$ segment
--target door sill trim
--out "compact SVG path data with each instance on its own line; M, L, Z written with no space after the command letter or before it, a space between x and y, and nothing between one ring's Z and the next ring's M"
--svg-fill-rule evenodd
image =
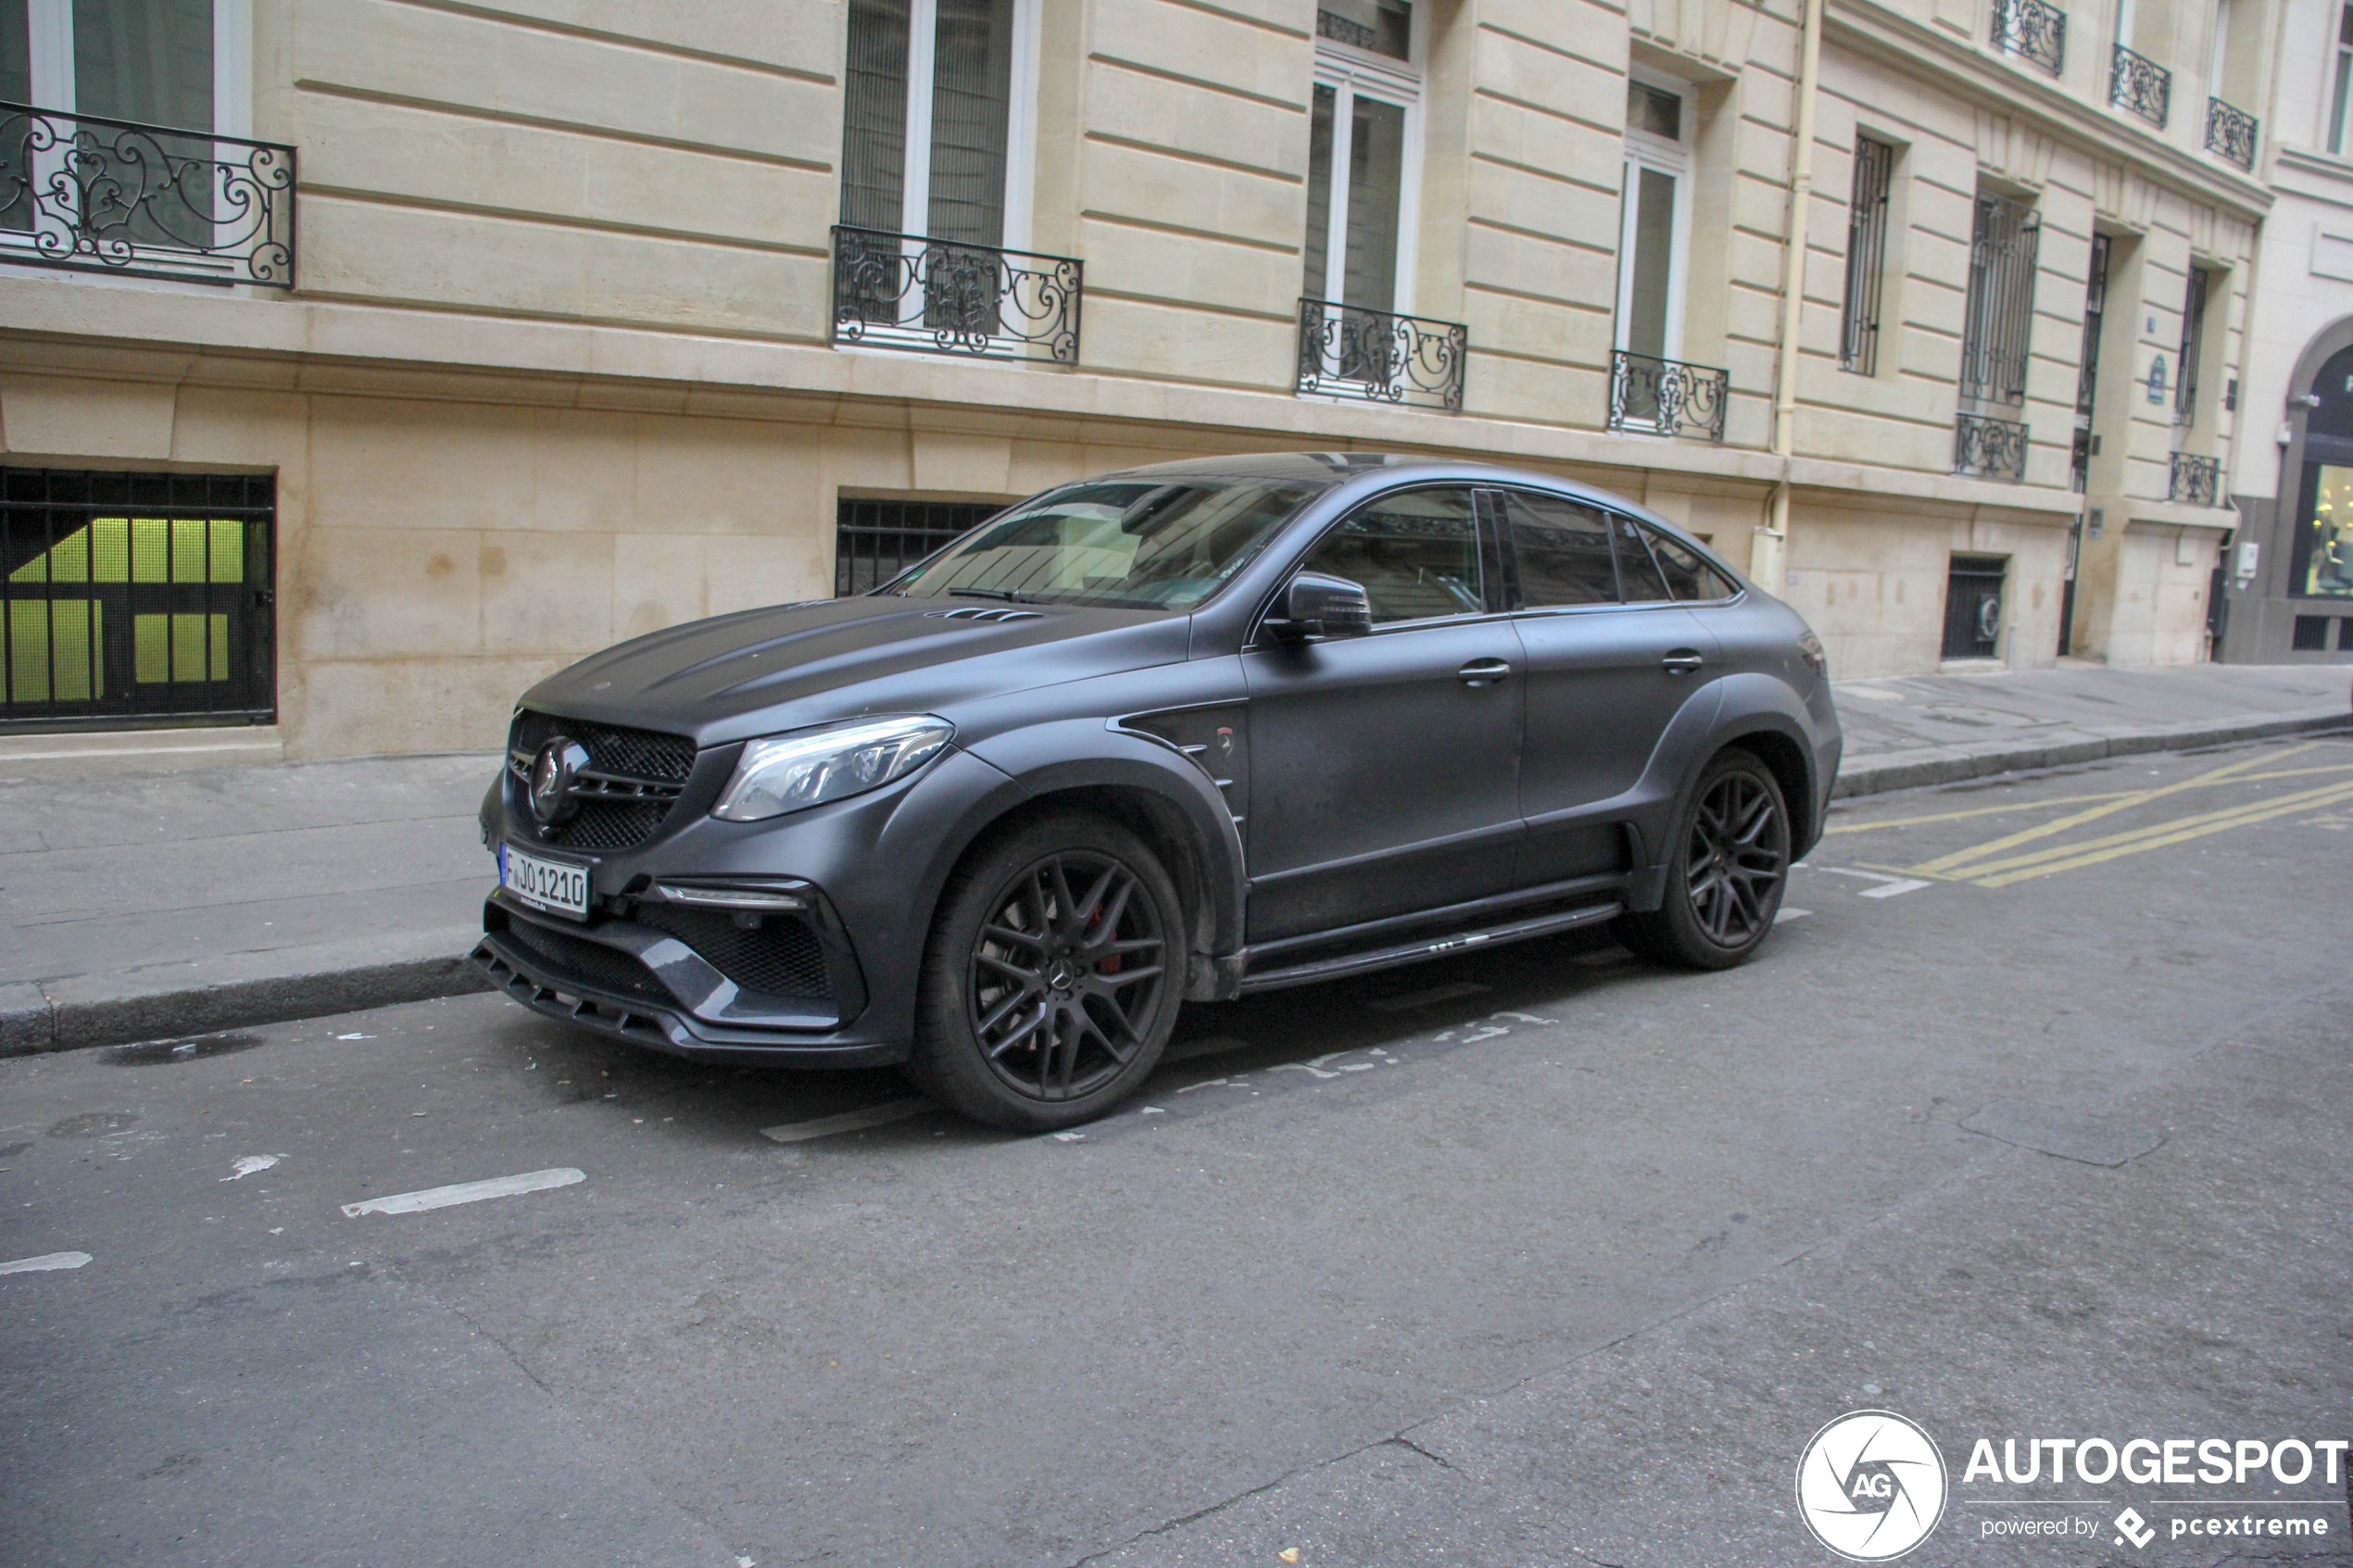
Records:
M1244 996L1357 975L1445 957L1470 950L1535 938L1606 922L1624 912L1625 905L1615 900L1584 908L1416 940L1363 952L1305 962L1243 975L1239 994Z

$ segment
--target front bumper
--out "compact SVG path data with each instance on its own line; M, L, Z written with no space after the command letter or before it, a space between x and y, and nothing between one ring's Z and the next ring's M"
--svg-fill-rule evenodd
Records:
M500 892L484 902L483 937L469 958L510 997L550 1017L688 1059L806 1067L884 1065L906 1060L906 1042L879 1039L845 1026L863 1010L862 986L844 947L825 942L826 995L797 996L756 990L736 983L673 931L638 920L609 918L589 926L536 915Z

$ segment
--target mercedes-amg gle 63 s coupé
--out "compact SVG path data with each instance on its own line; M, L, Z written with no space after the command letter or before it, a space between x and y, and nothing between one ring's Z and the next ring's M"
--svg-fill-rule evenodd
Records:
M1615 495L1528 471L1364 455L1303 454L1175 462L1063 485L1015 506L866 595L735 613L635 638L557 673L524 695L481 821L499 870L474 959L511 997L546 1014L689 1058L799 1066L901 1064L924 1090L970 1116L1011 1129L1056 1129L1102 1114L1151 1073L1183 1002L1248 996L1601 923L1644 956L1706 970L1742 963L1769 934L1792 865L1819 836L1841 745L1821 646L1801 618L1681 530Z

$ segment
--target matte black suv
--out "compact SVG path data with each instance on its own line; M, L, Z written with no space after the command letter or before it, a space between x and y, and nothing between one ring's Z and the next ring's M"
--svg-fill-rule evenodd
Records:
M1014 507L869 595L737 613L634 639L552 676L524 696L482 823L501 867L475 958L513 997L543 1012L688 1057L806 1066L902 1063L926 1091L984 1122L1043 1130L1099 1116L1151 1072L1183 1000L1228 998L1604 922L1642 953L1707 969L1743 961L1771 929L1790 864L1818 839L1841 745L1820 645L1797 615L1669 524L1611 495L1527 472L1378 456L1301 454L1161 464L1058 488Z

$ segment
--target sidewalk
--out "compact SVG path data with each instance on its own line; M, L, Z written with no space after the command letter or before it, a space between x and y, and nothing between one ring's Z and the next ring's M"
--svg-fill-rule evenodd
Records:
M177 772L15 778L0 751L0 1055L178 1036L487 988L461 957L471 947L490 872L473 815L497 761L493 755L446 755L208 768ZM2033 672L1894 678L1841 684L1838 696L1848 745L1837 793L1848 796L2344 724L2353 720L2346 667L2207 667L2119 671L2086 665Z

